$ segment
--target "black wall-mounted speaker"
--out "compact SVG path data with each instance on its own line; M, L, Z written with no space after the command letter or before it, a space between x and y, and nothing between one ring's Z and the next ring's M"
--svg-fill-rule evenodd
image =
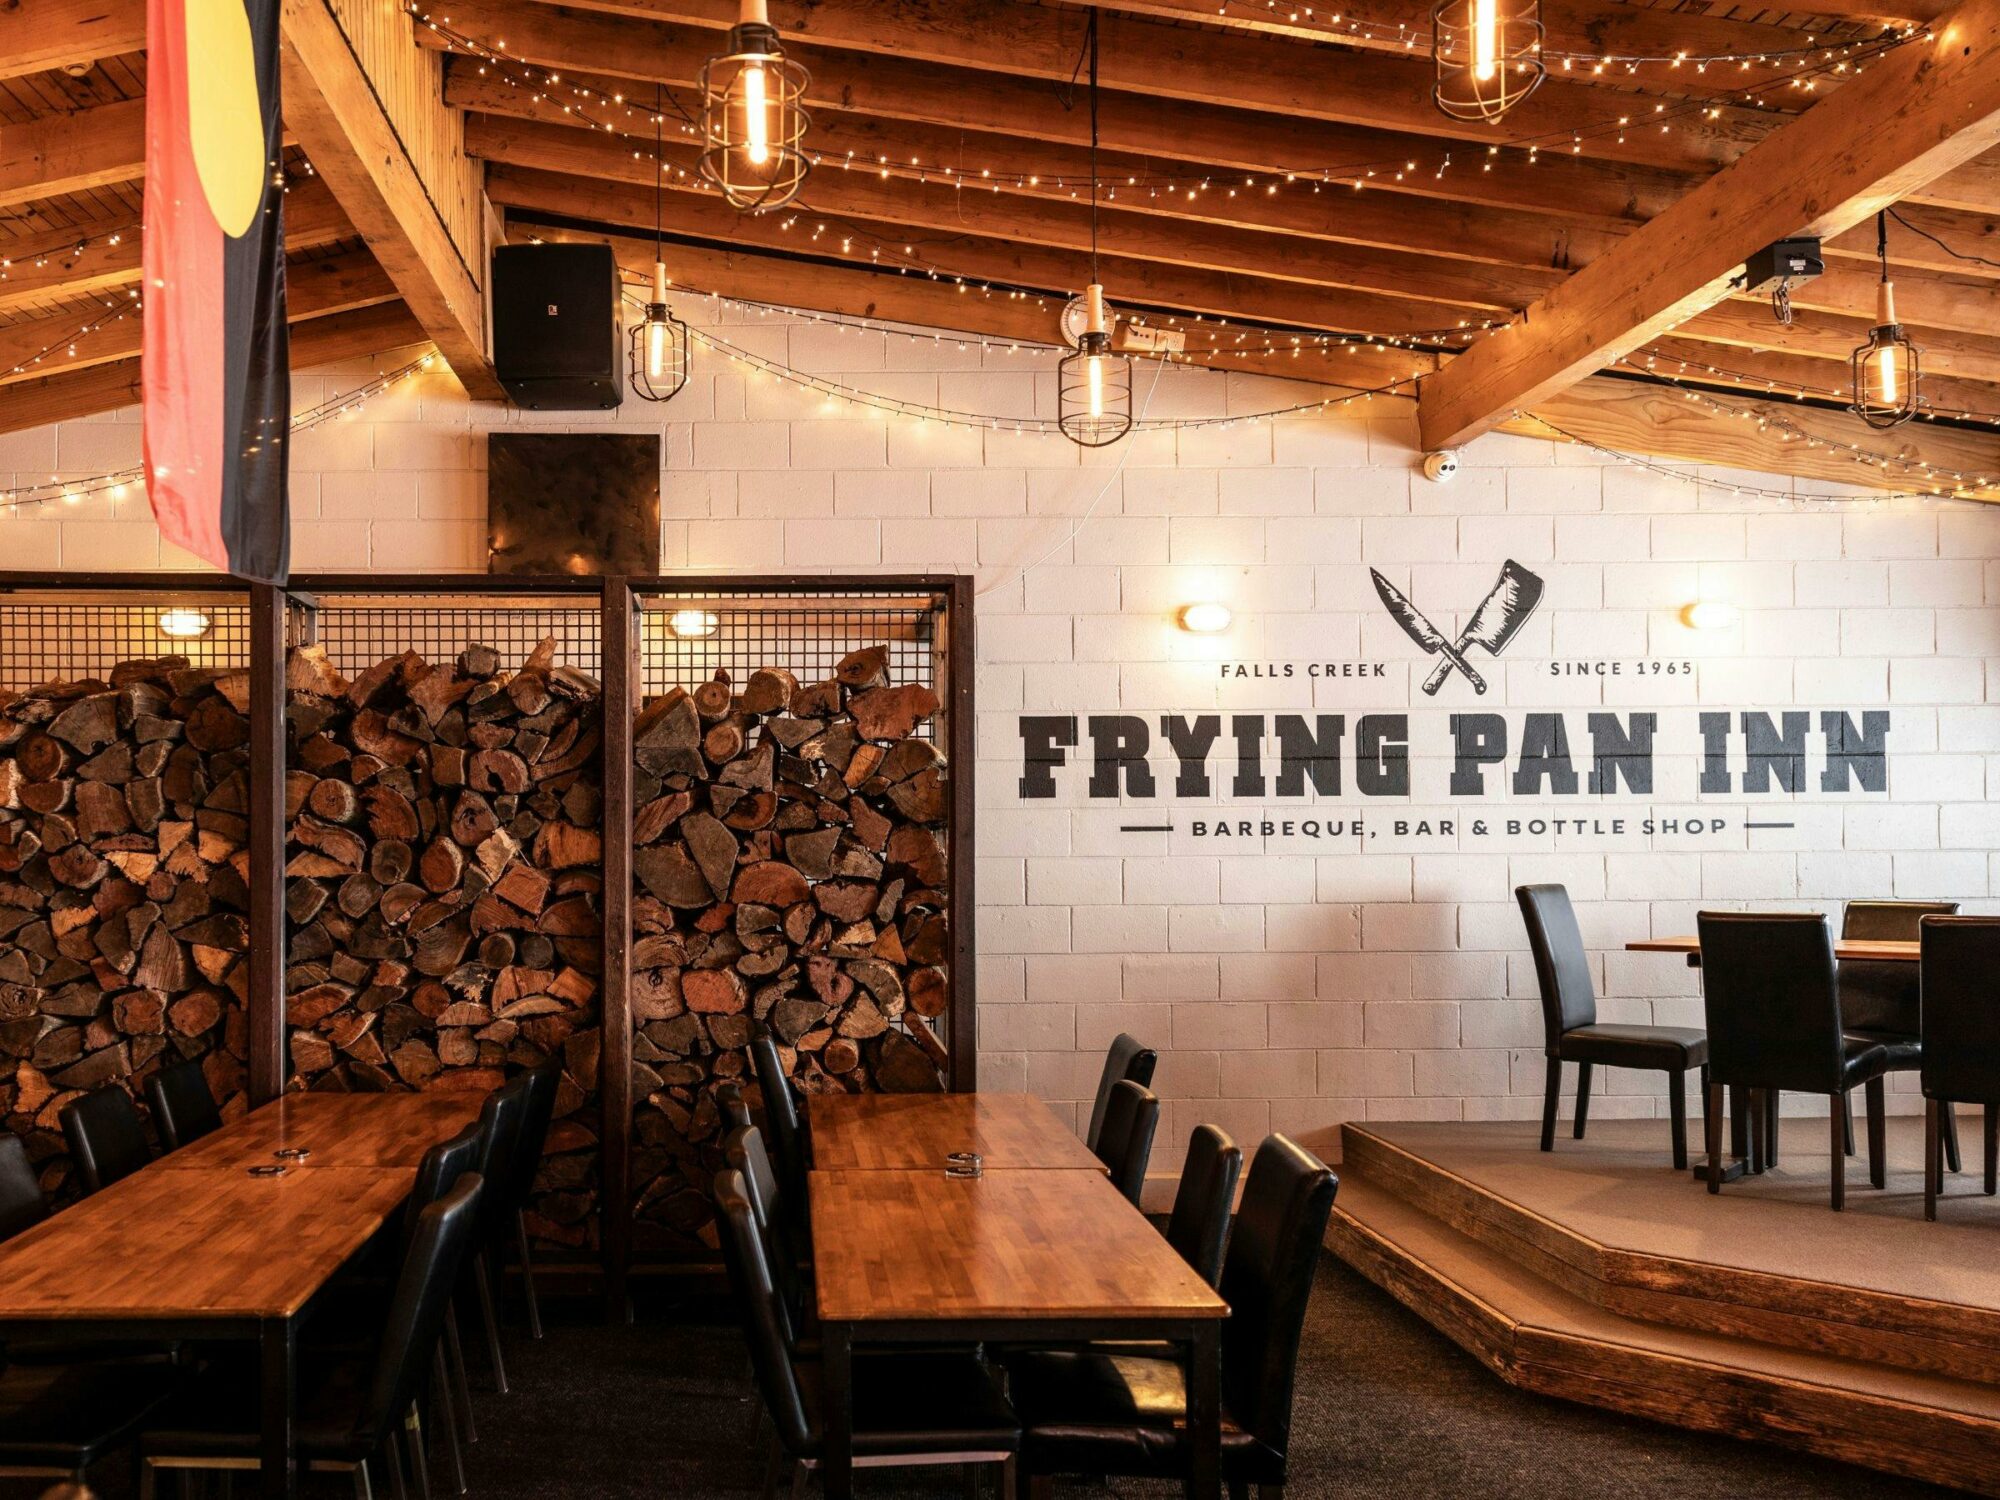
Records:
M598 410L618 407L623 401L624 371L620 279L611 246L600 243L546 243L498 246L492 256L491 277L494 358L497 376L517 406L540 410Z

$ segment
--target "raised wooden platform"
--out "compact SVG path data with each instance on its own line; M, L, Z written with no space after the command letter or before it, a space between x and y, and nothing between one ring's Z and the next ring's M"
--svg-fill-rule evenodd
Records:
M1889 1188L1850 1187L1848 1213L1827 1208L1819 1129L1802 1122L1787 1134L1794 1151L1774 1172L1729 1185L1716 1198L1667 1163L1665 1122L1601 1121L1583 1143L1560 1138L1556 1153L1539 1153L1532 1123L1355 1124L1343 1127L1343 1183L1327 1242L1336 1253L1517 1386L1699 1429L1759 1439L2000 1496L2000 1203L1981 1195L1976 1174L1949 1178L1942 1223L1923 1222L1915 1122L1893 1121Z

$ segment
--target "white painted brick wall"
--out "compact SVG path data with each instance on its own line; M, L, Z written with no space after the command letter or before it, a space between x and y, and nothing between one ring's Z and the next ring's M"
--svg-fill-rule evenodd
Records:
M1542 1068L1535 984L1510 891L1520 882L1562 880L1577 899L1606 1018L1699 1024L1696 977L1676 959L1622 952L1629 937L1689 930L1702 905L1836 907L1844 896L1956 896L1974 910L2000 910L2000 676L2000 510L1856 498L1778 502L1729 494L1731 480L1789 489L1788 480L1709 470L1693 485L1519 437L1480 440L1448 486L1416 473L1408 410L1378 400L1367 411L1147 435L1111 452L1084 454L1059 439L890 419L697 357L695 379L671 407L573 419L471 407L446 374L429 375L295 444L295 566L310 569L476 570L484 564L483 432L504 425L663 433L663 569L970 570L980 578L980 981L986 1085L1036 1089L1070 1112L1086 1108L1104 1046L1122 1028L1162 1048L1163 1165L1201 1119L1250 1137L1272 1128L1323 1133L1345 1118L1523 1118L1538 1111ZM1509 556L1545 577L1547 600L1504 661L1481 656L1497 711L1613 706L1662 712L1657 804L1693 804L1696 767L1668 725L1703 708L1893 708L1889 796L1786 803L1794 830L1704 842L1374 840L1372 848L1252 839L1225 850L1176 835L1120 834L1121 814L1221 815L1227 804L1092 806L1073 764L1053 802L1019 802L1018 713L1348 712L1402 712L1438 728L1471 697L1417 693L1424 663L1375 602L1367 569L1380 568L1428 609L1465 617ZM1053 403L1048 357L738 315L727 336L761 353L878 393L961 408L1045 413ZM194 567L159 539L137 492L0 520L12 567ZM0 437L0 477L17 483L93 474L136 458L135 412ZM1174 370L1159 383L1155 413L1239 416L1294 400L1292 387L1250 378ZM1386 681L1221 681L1215 661L1339 661L1359 655L1391 663ZM1550 678L1549 657L1694 660L1694 674L1669 678ZM1602 1115L1665 1115L1658 1079L1614 1072L1600 1083ZM1188 637L1173 626L1178 605L1212 597L1232 604L1238 621L1221 641ZM1680 606L1708 595L1744 611L1735 628L1697 635L1678 624ZM296 380L301 408L368 378L364 360ZM1432 737L1413 768L1433 814L1453 815ZM1530 813L1495 774L1487 814ZM1332 818L1367 811L1351 798L1316 810ZM1169 792L1175 767L1163 751L1151 761Z

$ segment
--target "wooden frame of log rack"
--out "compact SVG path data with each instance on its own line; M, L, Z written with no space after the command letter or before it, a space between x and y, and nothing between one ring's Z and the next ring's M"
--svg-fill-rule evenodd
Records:
M633 887L633 766L630 727L646 691L645 619L663 609L700 608L726 618L758 611L798 613L881 610L921 611L934 623L927 640L902 643L930 655L929 675L939 688L950 776L946 832L951 926L950 990L945 1020L951 1060L944 1086L955 1092L977 1088L977 1024L974 985L974 629L972 579L964 575L888 574L661 575L601 578L482 575L323 574L295 577L288 590L182 573L0 573L0 603L29 602L60 608L101 596L149 611L194 599L224 600L246 611L250 702L249 1092L254 1103L274 1097L286 1081L286 916L282 872L286 858L286 653L320 609L394 600L399 608L461 611L469 607L587 609L594 613L601 656L603 687L603 1056L600 1069L602 1268L613 1308L619 1308L632 1262L632 1037L630 904ZM60 643L34 651L37 658L61 657L69 647ZM782 623L769 639L784 640ZM162 638L157 655L175 644Z

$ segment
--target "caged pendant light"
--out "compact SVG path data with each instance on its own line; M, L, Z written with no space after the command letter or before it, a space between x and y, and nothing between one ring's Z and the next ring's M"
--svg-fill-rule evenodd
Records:
M1855 349L1851 357L1853 402L1851 409L1873 428L1889 429L1911 419L1921 407L1921 353L1897 321L1886 252L1886 213L1878 213L1878 258L1882 272L1878 289L1876 325L1870 330L1867 343Z
M668 402L686 386L689 373L689 336L685 323L673 315L666 301L667 276L663 258L662 202L663 197L662 100L656 92L656 140L655 229L656 251L651 300L646 303L643 318L631 331L629 381L634 394L650 402Z
M782 207L796 197L812 166L803 144L810 121L802 102L811 77L804 66L784 56L778 33L769 22L766 0L743 0L739 23L728 32L727 52L708 59L701 71L703 149L699 159L700 171L739 209L755 213Z
M1439 0L1432 12L1434 78L1432 96L1437 109L1452 119L1495 122L1534 91L1547 73L1542 54L1544 32L1540 0Z
M1133 425L1131 358L1112 352L1104 296L1097 269L1098 40L1096 11L1091 12L1088 27L1090 128L1091 136L1091 283L1086 292L1086 320L1076 351L1060 360L1058 390L1058 428L1076 444L1089 448L1106 447L1126 435Z

